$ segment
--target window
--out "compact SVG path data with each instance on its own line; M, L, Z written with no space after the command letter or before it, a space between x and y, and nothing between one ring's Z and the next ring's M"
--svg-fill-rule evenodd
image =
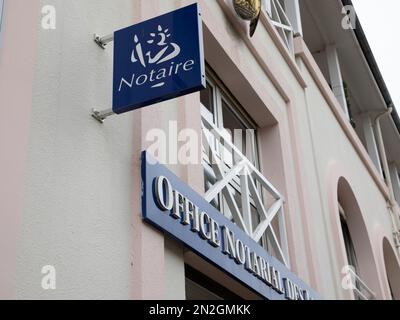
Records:
M353 242L351 238L350 232L346 221L344 217L342 215L341 218L341 224L343 235L346 250L346 254L348 259L349 264L353 267L355 272L358 274L358 264Z
M219 79L209 70L207 76L207 88L201 92L202 138L205 199L240 228L250 237L288 267L290 267L288 250L284 209L284 198L280 193L263 175L260 171L259 165L257 135L257 127L241 105Z
M362 297L359 294L363 289L360 283L359 274L359 270L356 253L348 225L346 219L346 214L343 208L339 203L340 218L342 231L344 240L345 247L349 265L354 268L354 275L351 276L354 278L354 283L356 288L354 291L356 299L361 300Z
M244 109L236 102L233 97L223 86L218 80L208 75L207 84L207 89L201 91L202 117L206 119L218 128L222 130L225 138L232 142L238 150L250 160L254 165L258 166L256 139L256 126L244 112ZM233 165L234 160L231 152L226 147L222 155L224 161L229 165Z
M4 1L5 0L0 0L0 30L1 28L1 24L3 15Z
M258 161L256 137L256 131L255 126L244 113L242 109L232 96L215 77L208 75L207 80L207 88L201 92L202 117L222 131L223 138L230 142L254 165L258 168ZM238 160L231 148L222 142L209 136L207 137L217 151L218 155L222 161L223 166L227 169L234 167ZM203 163L205 178L205 191L207 192L211 186L215 184L217 178L213 172L212 167L212 157L205 147L203 155ZM232 215L229 208L223 200L221 196L217 196L211 203L232 220ZM235 195L240 196L238 185L240 184L238 176L230 185L231 190Z
M0 0L0 31L1 29L2 22L4 7L4 0Z
M1 48L2 36L2 25L4 10L4 0L0 0L0 46Z
M293 42L294 32L293 24L288 16L286 6L287 5L286 1L280 0L263 0L263 6L270 17L272 23L276 28L280 36L292 55L294 54L294 46Z

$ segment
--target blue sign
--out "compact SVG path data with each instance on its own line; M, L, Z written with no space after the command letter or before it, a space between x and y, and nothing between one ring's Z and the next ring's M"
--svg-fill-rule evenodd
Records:
M113 112L119 114L170 99L201 90L206 87L202 26L202 22L198 4L194 4L183 8L115 32L114 37L114 64L113 87Z
M287 299L294 300L303 300L320 299L319 295L276 259L238 227L228 219L200 195L184 183L174 174L164 166L156 162L146 151L142 153L142 178L143 182L142 211L144 220L164 231L184 244L196 253L251 289L260 295L268 299L279 300Z

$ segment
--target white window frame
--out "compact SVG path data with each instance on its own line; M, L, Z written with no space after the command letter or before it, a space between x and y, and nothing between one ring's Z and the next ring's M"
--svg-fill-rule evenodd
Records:
M291 55L294 56L294 37L295 33L302 34L298 3L296 1L297 7L292 2L298 0L283 0L281 4L281 0L263 0L264 6L266 12L270 18L272 23L275 27L288 50ZM291 6L291 10L290 13L293 14L289 17L285 6ZM295 27L293 26L293 22L295 23Z
M217 128L225 131L223 117L223 108L222 101L226 104L230 110L246 129L252 130L256 131L252 143L252 147L253 151L251 155L245 154L258 170L259 168L259 158L257 130L257 126L245 112L243 108L228 91L220 80L209 70L207 72L207 83L213 90L213 111L214 111L212 119ZM209 110L205 106L201 105L201 116L211 119ZM230 133L226 130L226 139ZM226 163L229 167L232 164ZM234 143L231 136L231 141Z
M261 245L290 269L290 265L284 209L284 198L280 193L262 174L259 169L259 163L257 141L257 132L252 136L251 150L243 146L244 152L251 154L254 161L250 160L234 143L223 127L223 101L245 129L257 130L257 127L241 106L228 91L223 84L212 72L208 70L208 84L213 90L213 105L214 117L205 106L201 105L201 109L203 133L203 166L205 173L205 199L216 207L229 219L235 223L255 241ZM230 159L234 159L230 164L222 156L221 149L231 152ZM277 234L274 229L279 230L279 237ZM214 160L218 160L216 164Z

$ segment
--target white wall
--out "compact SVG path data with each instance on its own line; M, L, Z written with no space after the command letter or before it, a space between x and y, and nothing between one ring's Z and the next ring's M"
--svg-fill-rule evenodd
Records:
M35 69L34 96L30 133L29 151L23 212L21 221L16 282L17 298L96 299L127 299L135 295L136 288L132 287L132 276L135 272L135 259L132 255L132 241L133 237L132 216L141 214L133 209L140 199L140 194L134 194L133 183L140 178L134 175L139 148L135 143L133 113L111 118L103 126L90 117L91 108L109 108L111 104L112 74L112 45L106 50L100 49L93 41L93 33L104 35L134 23L134 0L45 0L42 5L54 5L57 13L57 30L43 30L38 20L38 43ZM57 290L44 291L41 287L41 268L45 265L53 265L57 272ZM180 260L174 252L169 263L169 250L165 250L166 273L171 275L175 270L183 276L181 269L167 268ZM177 296L184 297L184 283L181 278L173 289ZM172 295L166 290L166 297Z

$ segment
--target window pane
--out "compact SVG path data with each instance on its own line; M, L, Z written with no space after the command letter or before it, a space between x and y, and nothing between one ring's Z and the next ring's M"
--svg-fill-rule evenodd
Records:
M222 100L222 105L223 121L223 125L225 129L232 129L230 130L236 129L240 129L245 130L246 128L243 124L236 116L225 101L226 100Z
M211 85L207 82L207 86L206 89L200 91L200 95L201 103L205 106L207 110L213 114L214 114L213 97L213 89Z
M355 250L350 233L349 229L345 220L341 217L341 224L345 245L346 253L348 258L348 262L353 266L356 272L357 274L358 272L358 267L356 255Z
M2 23L3 25L4 8L4 0L0 0L0 50L2 46L2 40L3 34L2 36L3 31L2 30L3 28Z
M0 0L0 30L1 32L2 25L3 11L4 5L4 1L2 0Z
M255 165L256 163L256 159L255 130L251 129L244 124L232 110L229 106L226 101L222 100L222 105L223 127L226 129L230 136L230 139L238 150L244 155L246 156L249 161ZM233 159L234 164L237 159Z

